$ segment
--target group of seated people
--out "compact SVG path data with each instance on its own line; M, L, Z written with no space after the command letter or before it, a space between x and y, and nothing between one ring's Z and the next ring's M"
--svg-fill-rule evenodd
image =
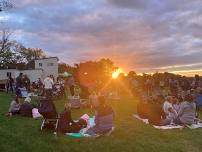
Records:
M59 117L56 115L58 115L52 98L45 96L41 98L39 105L35 105L31 104L31 98L29 97L25 98L23 102L21 101L22 99L17 96L16 96L15 100L12 101L9 108L8 113L5 115L9 116L18 115L28 117L32 117L33 111L31 111L35 108L37 108L39 113L45 118L43 119L49 118L59 118L58 124L57 131L61 133L75 133L79 132L82 128L87 128L86 133L87 134L93 136L99 134L104 134L108 132L112 129L113 126L114 112L111 106L108 105L104 96L100 96L96 98L97 105L93 104L92 108L94 112L94 120L95 124L93 127L89 125L89 118L88 120L83 117L80 118L79 121L73 121L72 117L71 116L71 103L69 102L65 103L63 112L59 113ZM48 104L43 104L46 102Z
M112 108L112 107L107 104L104 96L99 96L98 99L98 105L93 107L95 119L95 125L92 127L88 126L88 122L86 122L86 120L81 117L78 122L73 121L71 115L71 104L66 102L64 111L60 114L60 117L58 126L59 132L66 133L70 132L70 133L74 132L78 132L83 128L87 128L86 133L87 134L93 136L99 134L104 134L108 132L112 129L113 126L114 112Z
M190 92L186 92L183 97L182 95L174 96L168 96L164 97L160 95L155 96L150 98L142 97L140 101L137 106L137 114L143 119L148 119L149 123L153 125L162 126L175 124L176 125L190 125L195 123L196 119L196 104L193 96Z
M28 117L32 117L32 109L36 107L36 105L32 104L31 103L31 99L30 97L26 97L23 101L19 96L16 95L14 100L12 101L11 102L8 112L7 114L6 112L6 116L20 115L21 116Z

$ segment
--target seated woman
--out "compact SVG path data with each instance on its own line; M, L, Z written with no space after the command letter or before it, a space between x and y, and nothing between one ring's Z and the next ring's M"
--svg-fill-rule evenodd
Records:
M9 108L8 113L7 112L6 116L10 116L14 115L19 114L20 107L21 105L19 101L19 97L17 95L15 99L15 100L12 101Z
M149 103L148 116L148 120L150 124L155 125L160 125L161 119L162 121L165 117L165 114L162 108L162 106L163 96L159 96L161 95L154 97L154 98L153 102Z
M30 97L26 97L24 100L24 103L21 104L19 112L20 116L27 117L32 117L32 109L36 107L36 106L30 103L31 102L31 98Z
M100 96L98 97L99 105L95 110L96 110L95 117L95 126L89 129L86 133L93 136L94 135L99 134L103 134L107 133L111 130L113 126L114 112L112 108L108 105L107 106L105 98L104 96Z
M163 107L163 108L164 113L165 111L166 119L162 120L160 124L161 125L170 125L175 118L176 120L177 114L177 113L172 104L173 104L174 101L172 96L168 96L167 99L168 100L164 102Z
M82 119L81 118L78 122L74 122L72 119L71 114L71 105L70 103L66 103L65 105L65 109L64 110L60 115L60 117L58 123L57 131L61 133L76 133L80 131L81 129L86 127L87 125L86 121Z
M185 101L181 103L180 110L179 108L178 116L174 121L175 124L179 124L188 125L193 124L195 119L196 113L196 105L193 101L193 98L191 94L187 94L185 97Z
M174 97L173 107L176 111L178 114L180 107L181 103L183 100L181 96L177 96L179 97Z
M148 99L149 100L147 97L143 96L139 98L139 101L137 105L137 113L140 118L144 119L148 119L149 107Z

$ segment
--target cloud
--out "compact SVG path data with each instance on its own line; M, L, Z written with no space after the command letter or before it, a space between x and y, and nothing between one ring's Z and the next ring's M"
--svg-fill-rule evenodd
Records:
M15 37L27 47L38 47L44 49L46 53L52 56L58 56L60 60L72 64L79 61L98 59L102 57L109 57L119 66L121 66L128 70L135 70L143 72L162 70L177 70L184 69L199 68L201 62L202 42L202 23L202 10L201 6L202 2L199 0L192 1L188 0L171 0L167 1L153 0L73 0L20 0L14 5L17 7L1 16L10 16L6 24L16 33Z

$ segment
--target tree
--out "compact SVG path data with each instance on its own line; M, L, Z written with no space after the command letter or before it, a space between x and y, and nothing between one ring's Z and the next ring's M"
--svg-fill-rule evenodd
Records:
M11 33L9 29L2 29L4 30L0 31L0 37L1 35L0 44L0 68L9 68L10 65L14 65L17 64L17 63L22 61L22 55L20 53L21 46L15 41L14 40L10 40L10 37L12 33Z
M76 67L76 72L80 83L86 86L91 85L95 85L99 84L101 88L107 81L108 81L112 78L112 74L116 69L113 62L109 59L102 59L98 61L89 61L81 63L77 66Z
M10 9L14 7L14 5L7 0L0 0L0 12L3 11Z
M21 50L21 52L20 52L23 57L28 61L26 62L30 62L31 60L38 59L46 57L46 56L43 50L38 48L28 48L22 47Z
M74 74L75 70L75 67L73 67L65 63L59 63L58 66L58 72L61 73L67 72L73 74Z
M132 79L137 76L136 72L134 71L130 71L127 76L128 76L129 79Z
M103 77L107 79L107 78L111 78L113 72L119 68L117 67L115 67L113 61L111 61L111 60L107 58L107 59L104 58L102 59L97 62L99 66L99 68L100 68L102 73L101 73Z

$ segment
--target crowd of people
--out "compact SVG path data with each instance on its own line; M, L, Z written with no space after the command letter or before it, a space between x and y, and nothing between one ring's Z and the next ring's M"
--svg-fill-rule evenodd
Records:
M110 131L113 127L114 113L113 109L106 103L106 97L101 94L98 95L95 90L91 91L88 102L89 106L94 113L95 119L95 126L89 128L89 123L85 116L82 117L76 122L72 120L71 113L71 108L80 108L82 103L80 97L81 89L72 76L66 79L57 78L55 82L53 75L46 77L43 81L39 79L31 84L29 78L21 73L16 79L16 97L14 101L12 101L7 115L9 116L19 114L17 115L32 117L33 113L33 109L44 117L50 117L56 118L57 112L53 102L56 90L60 90L59 96L64 95L66 87L68 87L70 95L69 101L65 104L63 112L59 114L59 121L57 131L62 133L71 132L79 132L82 128L87 128L86 133L93 136L97 134L103 134ZM148 119L150 124L159 126L174 125L190 125L196 123L198 120L198 109L202 104L202 79L197 75L193 78L184 77L166 74L161 74L159 75L151 75L130 77L130 76L120 78L118 79L126 84L135 97L138 97L137 114L143 119ZM41 97L40 103L36 105L31 104L31 99L29 96L25 98L24 102L20 102L21 93L20 92L23 87L30 92L36 90L42 90L40 95ZM50 116L46 116L49 112ZM44 100L46 104L43 103ZM11 78L9 78L10 82Z
M15 79L11 77L11 75L8 76L6 84L6 88L7 94L9 91L14 92L15 90L16 95L20 97L22 96L21 92L22 90L26 90L26 92L32 92L38 95L45 95L46 93L50 95L61 96L65 95L64 94L64 87L65 83L63 79L61 78L57 78L57 80L54 79L53 75L48 76L43 80L40 79L42 78L38 78L38 80L33 82L31 82L28 76L22 73L20 73L18 77Z
M41 117L42 115L45 119L49 118L54 119L58 118L59 119L57 127L57 132L63 133L74 132L79 132L81 129L86 128L86 133L92 136L99 134L104 134L112 129L114 116L114 112L112 108L107 104L106 105L106 100L104 96L97 96L95 93L94 96L90 96L90 100L89 104L94 113L95 119L95 126L89 126L89 119L86 119L86 116L79 119L79 121L73 121L71 115L71 109L74 108L74 103L77 99L80 103L80 95L81 91L77 84L72 76L65 80L58 77L56 81L54 81L53 76L46 77L43 81L39 78L36 82L31 83L27 76L20 73L20 75L16 78L15 82L15 86L16 94L15 99L11 103L7 114L5 115L10 116L17 115L25 117L35 117L34 115ZM70 96L69 101L65 103L64 107L64 111L58 114L54 104L55 89L63 90L64 91L66 86L69 88ZM39 102L34 104L31 102L31 98L29 95L25 97L22 94L22 88L26 89L29 92L33 92L36 90L42 90L42 92L39 96ZM51 128L53 127L49 124L43 127ZM61 96L64 92L60 94Z
M174 124L179 125L190 125L196 123L199 114L197 109L201 105L202 101L202 82L199 76L197 74L194 78L180 77L166 77L159 79L154 78L156 77L146 77L144 83L141 89L135 88L136 94L138 91L139 97L139 102L137 106L137 112L140 117L144 119L148 119L150 124L162 126Z

